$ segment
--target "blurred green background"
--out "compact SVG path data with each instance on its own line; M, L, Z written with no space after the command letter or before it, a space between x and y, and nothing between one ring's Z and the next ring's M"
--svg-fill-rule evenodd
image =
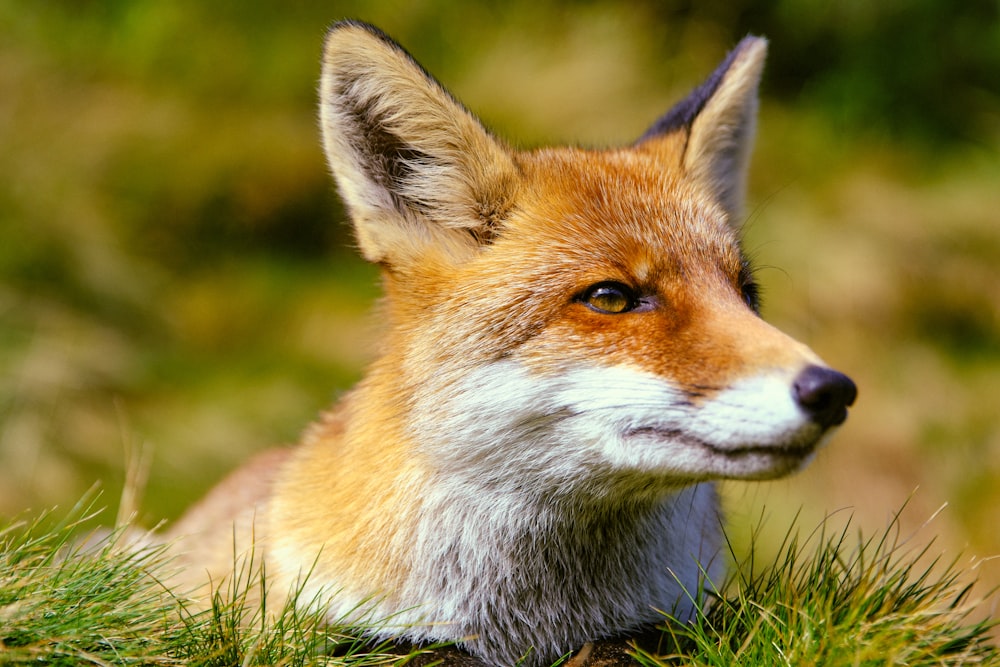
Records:
M98 479L113 511L130 457L152 456L140 517L148 524L175 516L250 452L293 440L310 419L356 380L371 352L369 307L378 294L377 273L357 258L320 150L314 113L320 44L327 24L344 16L370 20L397 38L492 128L521 147L560 141L601 147L630 141L713 68L728 48L749 31L772 39L748 211L747 247L760 263L767 317L856 379L862 396L848 423L805 474L773 483L725 485L734 533L768 515L766 531L781 536L796 510L807 528L828 513L849 514L868 532L880 530L905 502L904 530L916 529L945 503L949 505L918 538L969 562L1000 553L1000 6L996 1L712 0L705 2L398 2L0 1L0 516L72 503ZM997 561L976 569L990 585L1000 583Z

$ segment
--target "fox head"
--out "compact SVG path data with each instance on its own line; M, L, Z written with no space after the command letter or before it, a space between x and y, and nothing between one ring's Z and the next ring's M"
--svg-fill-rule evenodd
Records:
M787 474L808 462L823 436L844 420L857 391L849 378L825 366L812 351L761 320L753 271L739 244L742 205L766 41L755 37L744 38L705 82L660 119L633 145L608 151L558 147L518 152L492 135L399 46L376 29L353 21L334 26L326 42L321 87L321 121L327 159L350 213L362 255L383 268L388 341L368 380L392 387L379 394L418 456L445 476L515 489L538 477L552 488L588 487L599 494L608 484L655 489L717 478L763 479Z

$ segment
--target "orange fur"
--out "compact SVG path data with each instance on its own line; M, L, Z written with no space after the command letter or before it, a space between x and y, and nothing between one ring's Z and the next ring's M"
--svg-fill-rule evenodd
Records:
M324 61L321 114L328 159L354 223L362 254L383 267L387 327L382 352L360 384L308 430L298 448L257 458L211 493L172 532L193 563L216 579L232 568L232 548L263 554L275 594L303 584L304 601L322 605L330 619L393 618L378 634L420 641L452 640L493 665L512 664L530 650L526 665L545 664L591 639L634 632L657 622L661 608L684 620L693 614L705 579L719 576L721 537L713 478L773 478L805 466L821 439L843 420L856 391L848 378L825 367L809 349L767 324L756 314L750 273L739 243L740 210L766 42L747 37L709 79L630 148L598 151L559 147L518 153L490 135L396 44L370 26L346 21L330 31Z

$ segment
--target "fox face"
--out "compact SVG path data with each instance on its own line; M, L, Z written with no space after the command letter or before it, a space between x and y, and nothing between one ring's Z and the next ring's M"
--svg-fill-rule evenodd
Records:
M663 621L661 610L691 619L706 579L719 580L722 537L713 478L765 479L805 466L824 437L844 420L857 390L847 377L825 366L810 350L761 320L753 270L739 243L746 168L753 134L765 41L751 36L740 42L711 76L628 147L606 150L560 148L515 151L487 131L398 45L372 26L351 21L336 24L327 35L321 83L320 117L325 151L364 257L383 268L385 332L380 353L361 382L306 432L299 446L259 456L216 488L170 531L188 550L189 572L209 570L216 581L233 570L233 541L249 555L263 553L272 591L293 590L323 608L331 621L389 619L371 632L383 638L454 642L491 665L544 665L596 638L623 637Z
M324 68L322 119L329 161L351 212L363 254L384 267L391 356L409 430L417 451L454 478L515 488L531 478L569 490L578 485L598 490L630 479L642 488L683 485L714 478L764 479L784 475L807 463L824 434L843 421L857 391L847 377L826 367L810 350L761 320L752 267L739 246L740 209L756 110L756 90L767 44L759 38L744 39L706 83L662 118L634 146L601 152L559 147L517 153L489 134L398 46L370 27L351 23L331 35Z
M715 478L765 478L783 475L806 463L823 433L844 419L850 385L839 375L823 369L813 353L762 321L755 311L757 289L724 210L710 202L698 200L689 184L660 176L653 155L591 154L580 165L572 151L564 156L544 155L546 171L559 158L558 181L545 172L532 182L535 166L523 159L523 198L492 243L469 261L418 281L436 286L422 310L425 314L414 357L437 352L436 373L414 378L413 421L435 460L450 462L452 474L511 475L509 483L522 483L526 469L553 482L592 484L603 475L626 471L676 484ZM460 304L461 318L435 310Z

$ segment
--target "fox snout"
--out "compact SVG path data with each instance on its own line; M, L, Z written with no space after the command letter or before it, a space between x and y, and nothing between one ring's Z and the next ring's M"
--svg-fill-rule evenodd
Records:
M799 373L792 384L792 395L799 406L813 422L826 429L842 424L847 419L847 408L853 404L857 396L857 387L848 376L829 368L811 364Z

